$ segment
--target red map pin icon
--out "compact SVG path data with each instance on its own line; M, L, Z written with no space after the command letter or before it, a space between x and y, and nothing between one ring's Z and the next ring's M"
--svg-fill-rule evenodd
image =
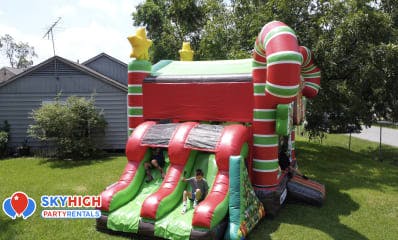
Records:
M20 215L24 212L28 205L28 198L26 194L22 192L15 192L11 197L11 205L15 212L19 215Z

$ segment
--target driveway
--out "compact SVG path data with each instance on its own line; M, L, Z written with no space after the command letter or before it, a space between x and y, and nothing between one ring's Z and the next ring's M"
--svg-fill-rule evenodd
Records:
M353 133L352 136L358 138L370 141L376 142L380 142L380 127L377 126L373 126L369 128L365 128L363 125L363 129L361 133ZM393 146L398 147L398 129L384 128L382 128L382 143L385 144Z

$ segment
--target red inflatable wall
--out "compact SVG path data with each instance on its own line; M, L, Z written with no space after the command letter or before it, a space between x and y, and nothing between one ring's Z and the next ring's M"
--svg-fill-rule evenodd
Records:
M143 114L145 119L170 119L186 121L186 120L205 121L228 121L251 122L253 118L253 87L251 82L246 82L216 83L213 82L209 83L143 83Z

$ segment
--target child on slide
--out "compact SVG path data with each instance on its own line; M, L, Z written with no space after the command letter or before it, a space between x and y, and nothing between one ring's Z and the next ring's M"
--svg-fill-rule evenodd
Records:
M163 169L163 168L165 164L165 160L163 154L163 150L162 152L161 148L154 148L152 151L152 160L149 162L145 162L144 165L146 172L147 177L146 182L149 182L153 180L153 176L151 174L150 170L151 168L155 168L159 170L163 179L165 176Z
M186 189L183 193L183 203L182 214L184 214L187 210L187 197L194 202L193 206L195 209L198 204L198 202L202 201L206 196L208 192L208 184L206 180L203 176L204 175L202 170L197 168L196 172L196 176L186 179L184 175L182 181L187 182L189 183L192 189L192 192L188 192Z

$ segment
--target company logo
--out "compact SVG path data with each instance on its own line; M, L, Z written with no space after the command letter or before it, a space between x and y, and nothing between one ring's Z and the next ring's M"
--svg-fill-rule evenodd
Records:
M71 218L69 219L90 218L99 218L101 215L101 211L97 209L101 207L101 196L80 196L72 195L45 195L41 197L41 201L40 205L43 209L40 215L44 218L57 219L64 219ZM15 219L19 217L26 219L34 213L36 209L36 202L26 194L23 192L16 192L10 197L5 199L2 206L3 210L9 218Z
M72 218L99 218L101 215L101 211L97 209L87 209L88 208L101 208L101 196L88 196L54 195L45 195L41 197L41 207L46 208L54 208L52 209L45 209L40 213L43 218L59 219ZM53 209L55 208L64 208L62 209ZM69 209L71 208L80 208L78 209ZM86 209L80 209L85 207Z
M58 195L45 195L41 197L41 206L45 208L48 207L85 207L85 208L89 207L93 207L97 208L101 207L101 196L84 196Z
M35 212L36 208L36 203L33 199L28 197L28 195L23 192L16 192L10 197L5 199L2 206L3 210L6 214L8 216L13 219L16 219L16 217L23 217L21 218L26 219L29 217Z

